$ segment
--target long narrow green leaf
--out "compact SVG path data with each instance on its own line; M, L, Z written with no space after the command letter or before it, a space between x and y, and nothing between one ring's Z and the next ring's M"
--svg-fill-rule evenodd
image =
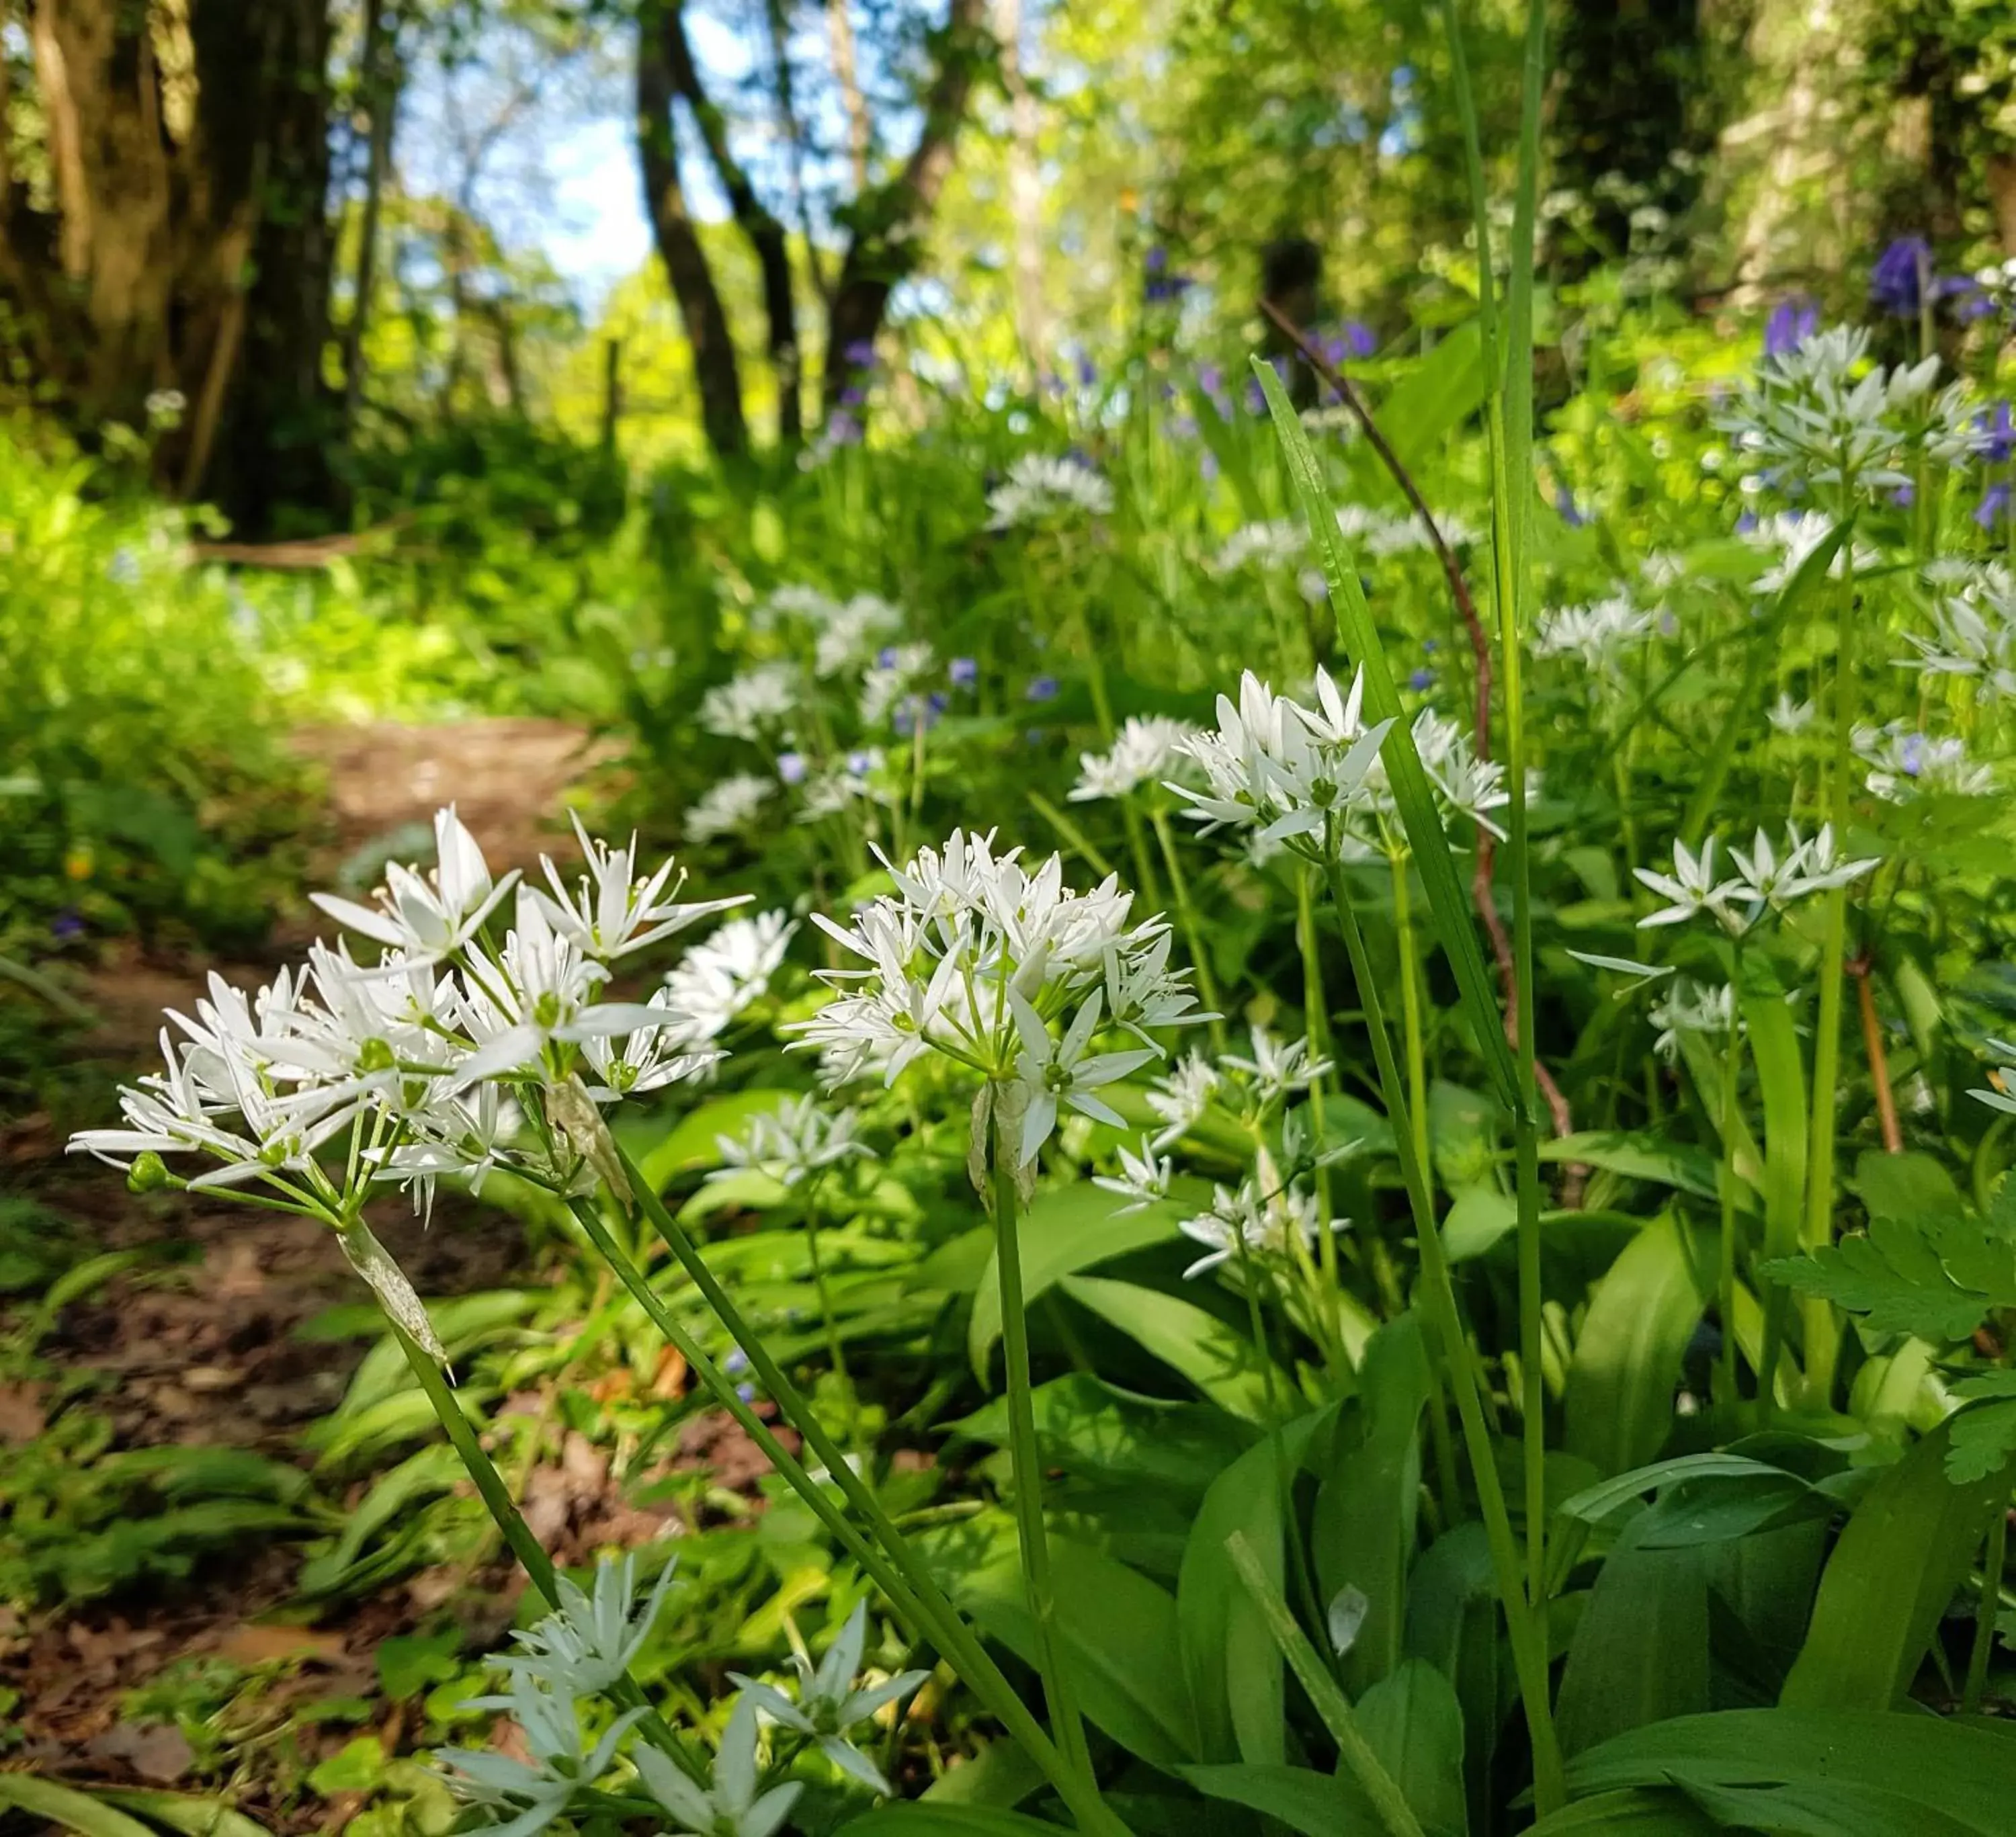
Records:
M1330 501L1318 462L1281 382L1271 367L1255 358L1253 370L1266 397L1294 485L1317 549L1346 652L1364 670L1366 709L1370 720L1395 722L1381 750L1396 803L1429 899L1431 917L1498 1096L1514 1116L1523 1114L1518 1080L1496 994L1477 936L1469 903L1380 638Z
M87 1793L67 1786L26 1774L0 1773L0 1808L11 1808L81 1834L81 1837L157 1837L147 1825Z

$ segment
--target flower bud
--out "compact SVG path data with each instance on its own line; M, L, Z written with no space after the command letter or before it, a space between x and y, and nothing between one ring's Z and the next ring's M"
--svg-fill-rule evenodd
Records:
M165 1189L173 1185L173 1177L159 1154L149 1151L142 1154L135 1159L128 1172L127 1183L130 1192L138 1195Z

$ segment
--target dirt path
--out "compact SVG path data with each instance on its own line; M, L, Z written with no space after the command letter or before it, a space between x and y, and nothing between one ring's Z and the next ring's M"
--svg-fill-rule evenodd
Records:
M0 1375L0 1462L31 1451L65 1410L92 1411L109 1422L114 1447L219 1447L298 1460L298 1433L339 1400L367 1341L305 1343L296 1331L315 1314L361 1294L332 1238L313 1224L239 1206L131 1196L114 1173L61 1156L57 1123L40 1116L0 1131L0 1172L70 1235L80 1255L135 1252L133 1266L63 1309L37 1349L31 1376ZM21 1758L65 1777L185 1785L192 1754L171 1723L128 1714L134 1693L171 1666L214 1657L241 1664L286 1659L316 1695L366 1695L374 1686L372 1651L439 1598L402 1585L312 1627L278 1625L300 1558L298 1544L252 1542L235 1558L204 1562L185 1584L149 1584L123 1598L43 1611L0 1603L0 1724L13 1722ZM488 719L425 729L389 724L301 733L297 750L326 770L326 854L316 872L429 821L441 803L454 801L497 868L526 866L566 844L566 793L611 757L579 729L555 721ZM101 1019L80 1054L124 1075L150 1060L164 1005L185 1006L210 967L250 987L270 974L271 962L207 963L160 957L135 944L100 966L85 998ZM437 1299L521 1281L524 1243L517 1225L499 1214L449 1204L427 1232L394 1203L373 1222L423 1294ZM312 917L285 915L275 929L274 958L292 954L312 927Z

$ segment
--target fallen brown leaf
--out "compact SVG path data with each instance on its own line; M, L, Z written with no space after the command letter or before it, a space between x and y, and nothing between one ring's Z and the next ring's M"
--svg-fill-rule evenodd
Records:
M42 1435L47 1425L45 1415L41 1407L42 1385L25 1382L0 1385L0 1445L21 1446Z
M254 1666L293 1658L333 1660L344 1655L346 1644L341 1634L301 1627L246 1622L229 1633L217 1648L218 1655L239 1664Z

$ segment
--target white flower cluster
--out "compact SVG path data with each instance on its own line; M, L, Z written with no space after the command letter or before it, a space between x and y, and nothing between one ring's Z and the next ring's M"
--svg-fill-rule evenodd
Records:
M1670 1064L1677 1058L1683 1034L1701 1034L1721 1041L1727 1037L1734 1016L1734 992L1732 984L1708 987L1679 976L1649 1011L1648 1018L1659 1030L1654 1040L1654 1051Z
M1774 558L1751 584L1760 595L1781 593L1822 545L1834 527L1832 519L1815 511L1787 511L1759 517L1743 534L1748 545L1772 555ZM1828 578L1838 581L1867 573L1878 565L1881 559L1877 552L1859 541L1844 542L1828 564Z
M1957 459L1967 451L1973 433L1971 400L1962 384L1938 390L1939 358L1888 368L1868 361L1870 334L1866 329L1836 326L1804 339L1791 351L1766 358L1718 422L1745 456L1766 469L1789 469L1809 484L1850 490L1889 487L1910 483L1906 462L1920 450L1938 459Z
M1301 523L1288 519L1251 523L1240 527L1225 541L1211 564L1211 571L1220 576L1231 575L1249 568L1263 571L1296 566L1307 548L1307 532Z
M1362 545L1373 558L1385 559L1402 553L1432 550L1434 545L1419 516L1410 512L1391 512L1357 505L1341 505L1335 514L1341 533L1348 540ZM1453 547L1474 544L1480 537L1475 527L1450 512L1437 512L1436 523L1445 542Z
M1115 498L1111 484L1091 467L1073 458L1025 453L1010 465L1004 481L987 494L990 529L996 531L1105 516L1112 511Z
M1643 641L1658 626L1658 611L1640 609L1625 596L1615 595L1591 603L1544 609L1534 623L1532 653L1538 657L1578 656L1590 671L1614 676L1625 652Z
M1252 829L1260 845L1282 843L1314 860L1389 856L1402 846L1393 823L1397 810L1380 750L1393 721L1366 724L1363 717L1363 670L1345 695L1320 667L1315 676L1316 709L1276 693L1249 670L1242 676L1238 704L1221 695L1217 704L1218 728L1183 742L1182 749L1202 768L1207 785L1202 792L1172 781L1167 786L1190 806L1184 814L1209 829L1224 825ZM1445 819L1460 814L1500 834L1489 814L1508 802L1501 766L1478 760L1460 728L1426 708L1414 719L1412 736Z
M776 660L756 664L706 691L701 699L698 717L703 730L718 737L760 742L786 725L801 703L804 686L799 667L787 660Z
M1941 596L1934 609L1934 635L1903 634L1917 655L1899 660L1899 666L1928 674L1973 680L1981 699L2016 699L2016 577L2001 563L1991 563L1964 583L1957 592Z
M1778 914L1812 894L1850 885L1878 865L1878 858L1840 859L1831 825L1824 825L1810 838L1802 837L1796 825L1788 825L1782 850L1761 828L1748 851L1731 846L1726 851L1735 872L1727 879L1718 879L1715 839L1707 838L1697 853L1676 839L1671 875L1643 868L1633 871L1641 883L1669 904L1638 921L1640 929L1680 924L1705 914L1731 936L1741 937L1768 914Z
M1080 777L1068 800L1075 802L1124 798L1144 785L1157 785L1188 763L1187 747L1202 732L1189 723L1168 717L1129 717L1106 753L1083 753L1080 757Z
M463 1175L477 1185L499 1166L561 1192L616 1167L596 1106L702 1074L711 1063L711 1016L683 1008L669 989L640 1004L606 998L612 965L737 900L681 904L673 863L641 875L634 847L613 850L578 829L588 871L571 886L548 860L544 888L493 875L452 807L436 817L437 865L430 872L394 863L373 906L319 893L323 911L381 949L376 964L358 965L345 946L313 945L304 969L283 972L251 1000L214 976L193 1017L170 1013L182 1038L162 1032L164 1069L120 1092L123 1126L80 1132L70 1143L153 1184L232 1189L256 1202L322 1220L336 1228L352 1261L406 1330L434 1350L426 1314L361 1220L364 1199L378 1183L402 1184L427 1210L439 1176ZM195 1154L211 1164L185 1182L171 1177L157 1157ZM499 943L488 922L515 890L510 923Z
M718 1136L715 1140L725 1165L708 1177L717 1180L745 1169L758 1172L789 1190L808 1184L848 1159L871 1152L859 1140L859 1113L850 1107L827 1112L812 1095L786 1098L775 1110L753 1116L740 1137Z
M919 685L934 671L936 657L930 644L917 642L891 647L879 655L876 663L863 676L858 709L864 728L882 728L899 702L906 696L915 693Z
M1169 969L1171 935L1163 918L1129 925L1132 897L1112 876L1089 893L1066 888L1057 855L1030 872L1017 849L996 856L991 836L955 831L941 850L926 848L900 868L885 861L896 890L864 905L846 927L818 915L815 921L862 967L820 972L838 994L816 1017L794 1025L797 1045L821 1051L830 1087L879 1071L889 1083L924 1052L938 1052L988 1080L976 1120L976 1149L985 1149L983 1123L997 1114L1005 1124L1020 1124L1017 1167L1028 1168L1054 1127L1060 1105L1116 1124L1119 1120L1096 1091L1161 1055L1148 1030L1203 1021L1183 972ZM1102 1027L1124 1029L1143 1043L1121 1051L1092 1052ZM1050 1030L1070 1016L1060 1039Z
M781 631L800 650L810 645L814 674L823 681L862 664L905 624L902 609L874 594L857 593L843 602L809 586L794 585L776 589L757 608L752 623L759 632Z
M1243 1255L1260 1259L1283 1256L1296 1244L1306 1246L1319 1241L1326 1228L1316 1195L1291 1185L1263 1190L1260 1178L1248 1177L1235 1191L1216 1186L1211 1209L1180 1220L1178 1229L1206 1249L1206 1254L1193 1261L1183 1272L1186 1279L1193 1279ZM1334 1217L1327 1222L1330 1231L1347 1229L1349 1220Z
M1787 738L1794 738L1809 729L1818 715L1815 703L1810 698L1795 702L1788 692L1781 691L1766 716L1768 724L1777 732Z
M665 998L671 1007L686 1017L693 1037L697 1041L717 1039L734 1020L767 993L772 979L782 965L797 926L783 911L772 911L751 917L732 918L689 950L664 979Z
M1993 766L1969 760L1964 742L1956 737L1933 738L1913 729L1903 720L1895 720L1878 728L1865 726L1856 728L1851 738L1855 752L1869 768L1865 782L1870 793L1886 802L1901 804L1928 795L1978 796L1992 793L1996 784Z
M754 825L776 790L772 779L754 774L736 773L718 780L689 807L682 822L686 839L697 844L748 829Z

